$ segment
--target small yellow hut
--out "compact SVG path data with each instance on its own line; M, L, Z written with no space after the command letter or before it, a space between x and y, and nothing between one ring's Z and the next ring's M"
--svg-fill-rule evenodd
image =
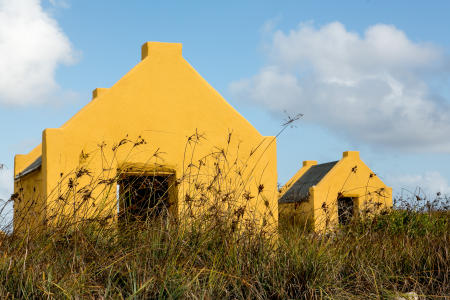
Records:
M327 228L333 228L340 224L347 224L353 216L360 214L370 214L385 208L392 208L392 188L386 186L376 174L361 160L357 151L345 151L341 160L319 164L315 161L303 161L303 167L280 189L279 200L279 214L280 222L304 226L317 231L321 231Z
M64 216L77 220L102 215L117 219L125 209L131 211L136 218L144 217L142 207L152 208L155 214L160 214L163 209L177 218L194 217L198 212L220 207L230 215L238 219L276 226L278 217L277 188L276 145L275 137L263 136L216 91L210 86L182 56L182 45L178 43L149 42L142 45L142 60L110 88L99 88L94 90L92 100L60 128L44 129L42 136L42 143L27 154L15 156L14 177L14 230L47 226Z

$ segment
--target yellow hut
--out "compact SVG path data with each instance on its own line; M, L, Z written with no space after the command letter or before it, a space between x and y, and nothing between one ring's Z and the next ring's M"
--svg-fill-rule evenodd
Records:
M279 200L279 212L280 222L304 226L317 231L335 227L339 224L347 224L353 216L360 214L372 214L382 209L392 207L392 188L386 186L376 174L361 160L357 151L348 151L343 153L342 160L319 164L315 161L303 161L303 167L280 189Z
M148 210L143 215L144 207L153 209L153 214L162 214L162 210L178 218L192 217L209 209L216 209L240 220L276 226L278 221L276 151L275 137L264 137L216 91L208 84L182 56L182 44L149 42L142 45L142 60L110 88L94 89L92 100L60 128L44 129L42 136L42 143L27 154L15 156L14 215L14 230L32 228L42 225L47 226L66 216L76 220L101 215L117 219L127 210L132 212L135 218L148 216Z

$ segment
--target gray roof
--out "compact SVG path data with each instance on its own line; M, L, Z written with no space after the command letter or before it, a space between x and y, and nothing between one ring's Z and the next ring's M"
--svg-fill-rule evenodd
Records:
M15 179L18 179L28 174L37 170L41 167L42 163L42 157L40 156L32 163L15 177Z
M279 203L286 203L303 202L308 201L309 193L309 188L318 184L322 179L334 166L338 161L331 162L315 165L313 166L294 183L279 200Z

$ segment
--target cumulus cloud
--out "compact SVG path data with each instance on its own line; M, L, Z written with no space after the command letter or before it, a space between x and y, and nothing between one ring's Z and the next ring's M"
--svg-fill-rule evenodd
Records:
M11 170L8 169L7 170L5 166L3 169L0 169L0 200L5 200L9 199L13 191L13 174Z
M398 191L404 191L411 192L415 194L424 194L428 196L432 199L434 195L439 192L443 195L450 196L450 185L447 179L438 172L434 171L428 171L423 174L392 176L388 177L387 180L393 186L397 193L402 193Z
M1 230L8 230L6 226L10 225L13 218L13 207L12 203L8 202L13 191L13 172L4 165L0 165L0 226Z
M254 76L231 83L230 91L236 98L255 101L276 113L285 111L305 113L304 120L321 125L355 140L374 145L379 145L416 151L421 150L443 152L450 152L450 104L437 91L433 91L428 83L439 78L445 78L449 75L448 58L441 49L431 44L413 42L401 30L389 25L379 24L369 27L362 35L349 31L338 21L318 28L311 24L300 24L298 28L286 33L280 30L273 32L269 45L265 47L267 54L267 64Z
M44 102L58 87L55 78L55 71L60 64L69 64L74 62L75 52L68 38L63 32L56 21L42 7L40 0L0 0L0 71L0 104L19 105L24 105Z

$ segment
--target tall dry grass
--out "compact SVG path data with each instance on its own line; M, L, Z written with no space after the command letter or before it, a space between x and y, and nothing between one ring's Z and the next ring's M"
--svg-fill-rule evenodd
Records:
M243 231L236 233L229 223L210 222L211 227L205 228L205 220L199 219L191 224L188 230L180 230L176 222L162 229L159 222L145 222L139 224L139 230L117 232L110 227L103 227L85 222L74 231L55 231L36 236L3 236L1 240L0 277L0 297L5 298L111 298L115 299L184 298L247 298L257 299L318 298L347 299L388 298L399 293L413 291L427 298L441 298L450 294L449 270L449 212L439 210L427 212L409 210L396 210L363 221L357 220L330 235L317 235L292 228L283 232L276 244L267 236L257 231Z
M349 224L326 234L315 234L297 226L285 226L279 233L259 230L256 226L236 226L242 221L240 206L226 205L227 210L218 209L223 202L240 203L237 199L245 194L245 190L235 193L224 192L223 164L212 164L219 166L211 178L213 183L203 194L200 187L192 196L179 201L188 201L192 207L208 205L188 223L181 224L179 219L170 215L133 221L119 228L97 204L85 217L59 219L55 226L46 226L20 234L3 234L0 238L0 297L6 299L20 298L31 299L37 298L60 299L68 298L127 299L179 298L212 299L224 298L235 299L354 299L389 298L402 293L413 291L425 298L443 298L450 295L449 262L450 229L448 199L439 194L432 202L418 197L397 199L395 209L361 219L355 219ZM121 174L107 180L103 176L91 177L88 169L79 168L71 174L64 174L67 190L59 191L61 203L74 204L69 201L73 195L86 199L73 208L73 214L85 213L94 196L108 198L114 191ZM218 151L212 158L223 162L223 151ZM190 170L185 178L191 180L195 177ZM192 162L188 161L187 166L192 168Z

